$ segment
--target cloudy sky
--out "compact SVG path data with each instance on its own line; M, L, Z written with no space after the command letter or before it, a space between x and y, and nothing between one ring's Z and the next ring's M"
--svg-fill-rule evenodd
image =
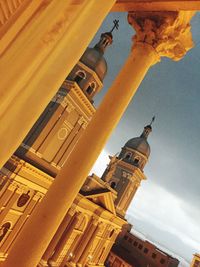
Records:
M138 231L142 232L146 237L190 261L193 253L200 252L200 179L199 175L200 171L200 89L200 13L193 18L192 25L193 38L196 45L192 50L188 52L184 59L178 62L174 62L166 58L162 58L162 62L152 67L145 78L123 117L111 137L94 168L95 172L100 175L108 162L108 154L112 155L118 152L128 139L140 135L145 125L150 122L152 116L156 115L156 120L153 126L153 131L149 137L149 143L151 147L151 153L149 161L145 168L145 173L149 180L143 182L129 208L127 217ZM108 73L104 83L104 88L95 100L97 107L104 95L122 66L130 50L131 44L131 38L134 33L133 29L126 23L126 13L111 13L104 22L100 30L95 37L92 43L93 46L98 40L101 32L108 31L112 26L112 19L120 19L120 29L114 33L114 43L107 51L105 56L108 63Z

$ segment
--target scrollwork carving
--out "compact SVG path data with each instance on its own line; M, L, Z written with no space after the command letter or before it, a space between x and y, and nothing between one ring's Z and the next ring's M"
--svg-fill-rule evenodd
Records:
M173 11L165 12L129 12L128 17L128 22L135 28L136 34L133 38L134 44L139 43L145 43L153 47L160 57L164 56L172 59L176 61L181 59L186 53L189 50L193 47L193 43L192 39L190 21L195 12L188 11L183 11L177 12Z

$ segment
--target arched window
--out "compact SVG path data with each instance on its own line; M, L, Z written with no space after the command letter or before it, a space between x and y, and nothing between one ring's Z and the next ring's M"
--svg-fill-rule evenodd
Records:
M132 153L131 152L127 152L125 155L125 159L130 160L132 156Z
M135 157L133 162L136 166L137 165L139 164L139 160L141 160L137 157Z
M9 222L7 222L3 224L0 228L0 242L1 242L7 233L11 226L11 223Z
M93 93L96 87L96 83L95 82L91 82L86 90L87 94L90 95Z
M86 79L86 73L84 71L80 70L78 72L77 70L74 80L78 85L83 79Z
M17 206L19 207L23 207L25 205L27 205L25 204L29 201L30 197L29 192L30 194L30 190L29 189L27 193L23 193L19 198L17 202Z
M110 185L111 187L111 188L115 189L116 187L116 183L112 181Z

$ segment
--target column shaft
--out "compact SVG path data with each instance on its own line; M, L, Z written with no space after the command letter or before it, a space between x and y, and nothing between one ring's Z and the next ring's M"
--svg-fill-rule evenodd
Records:
M81 56L94 35L97 31L103 20L114 4L115 0L100 0L102 1L90 0L84 1L84 5L73 1L61 1L53 0L44 2L34 15L11 43L2 55L0 63L0 70L2 78L1 87L1 106L0 119L1 123L4 127L0 133L0 141L2 148L0 152L0 165L2 166L17 148L20 144L34 123L61 85L64 80ZM78 8L79 4L81 7L76 14L72 14L74 9ZM13 139L13 131L16 135ZM6 74L9 69L9 75ZM73 20L69 19L73 16Z
M12 207L16 201L19 197L19 192L17 191L17 187L16 190L13 192L12 196L9 200L9 201L3 210L0 215L0 223L2 222L8 213L9 211Z
M93 223L91 224L87 227L87 229L84 233L79 243L78 242L78 246L75 251L75 256L73 260L74 263L77 263L79 260L88 243L90 239L93 234L94 230L95 232L96 225L94 225ZM79 245L80 243L80 247Z
M61 253L67 242L67 241L70 237L79 219L78 220L77 214L76 214L72 221L65 231L64 232L62 238L56 247L55 253L53 255L50 261L52 264L52 262L56 262Z
M150 46L142 44L138 44L128 58L123 68L117 77L85 131L63 167L37 209L33 214L27 223L4 264L4 267L17 265L21 267L26 266L35 266L38 262L51 238L70 206L71 206L85 179L104 146L112 131L119 121L140 84L151 65L155 63L155 52ZM21 249L26 243L26 250ZM26 240L30 240L29 244Z
M70 222L70 221L72 218L72 217L68 212L67 214L60 225L58 229L53 238L49 244L45 252L42 257L42 261L47 261L52 255L56 246L60 239L63 233Z
M99 224L94 231L85 249L78 262L78 263L82 264L83 267L84 265L87 260L88 254L90 250L94 240L95 240L97 234L99 230Z

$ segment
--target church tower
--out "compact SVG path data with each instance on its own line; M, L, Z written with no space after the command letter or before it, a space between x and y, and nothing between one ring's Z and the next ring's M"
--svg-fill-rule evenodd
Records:
M138 137L133 138L127 141L120 153L119 156L110 157L110 162L103 175L102 174L102 179L108 184L117 192L117 197L115 201L115 206L118 214L124 217L125 214L142 180L145 180L146 178L143 171L144 167L147 162L150 155L150 148L149 144L147 140L148 136L152 130L152 122L154 121L154 117L150 124L144 127L142 134Z
M88 48L65 80L60 88L32 128L22 143L20 147L15 153L16 156L30 163L41 170L44 171L52 176L55 176L62 166L71 152L85 128L95 112L95 108L93 105L93 98L102 88L104 78L107 72L107 64L104 57L104 53L107 47L112 44L113 39L112 32L113 28L110 32L103 33L98 43L92 48Z

